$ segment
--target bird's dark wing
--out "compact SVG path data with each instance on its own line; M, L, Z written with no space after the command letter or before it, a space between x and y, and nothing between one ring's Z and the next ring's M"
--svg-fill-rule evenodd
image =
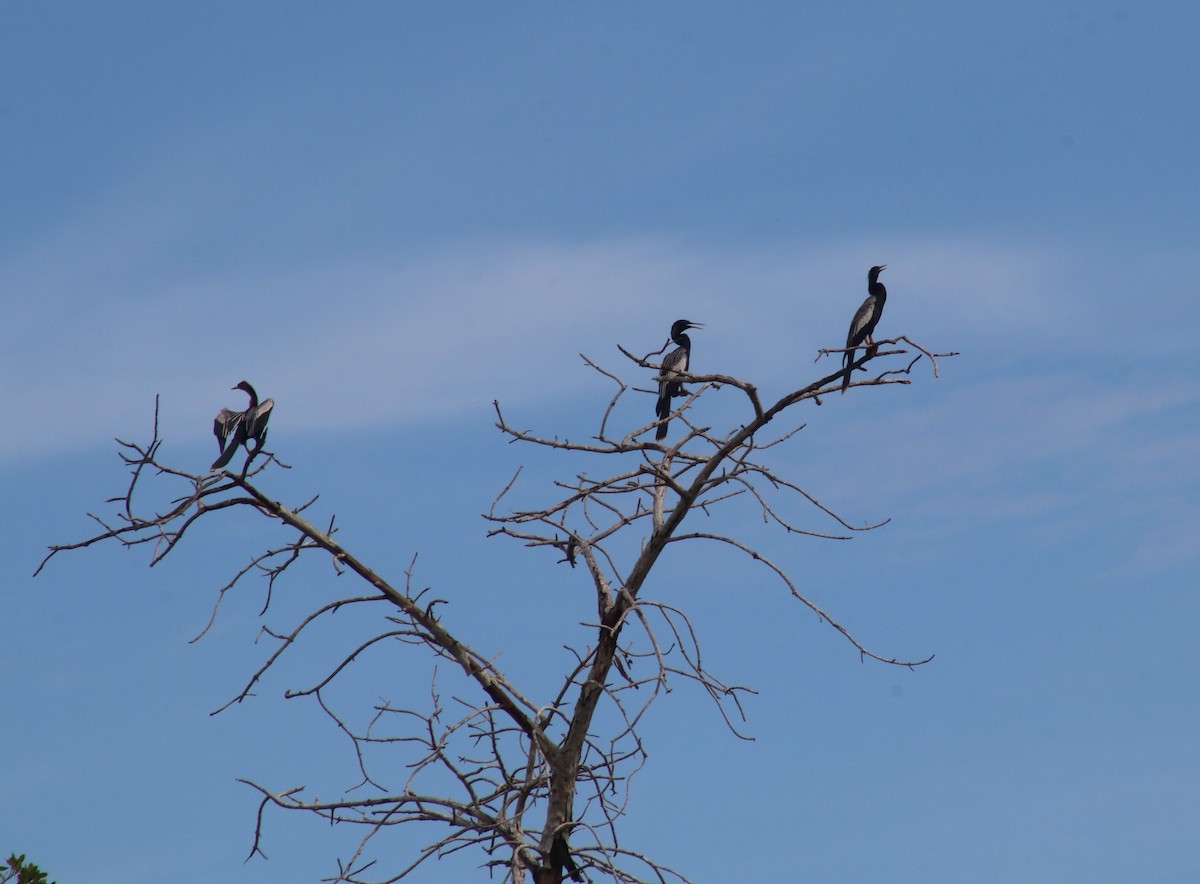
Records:
M847 335L846 348L843 358L843 363L845 371L841 388L842 394L849 387L851 374L850 367L854 360L854 350L869 335L877 321L876 302L874 295L870 295L864 301L854 315Z
M679 393L681 385L679 381L675 379L679 373L687 370L689 355L686 349L680 347L673 351L664 358L659 375L659 401L657 406L656 413L660 419L666 416L670 411L669 403L671 398Z
M214 421L213 431L218 443L219 451L224 452L227 439L233 434L243 418L243 414L224 407L217 415Z
M659 396L656 406L656 417L661 421L671 414L671 399L682 393L682 382L676 379L680 372L686 372L689 364L689 353L686 347L679 347L664 358L659 377ZM660 441L667 436L667 424L663 423L656 429L656 440Z
M255 439L260 448L265 441L267 426L274 403L273 399L269 398L257 406L247 418L249 425L246 435L247 439Z
M876 306L877 302L875 296L871 295L864 301L855 314L848 333L846 347L857 347L873 330L878 320Z
M686 372L688 367L689 357L689 353L687 349L683 347L679 347L666 356L662 365L662 375L679 372Z
M689 363L689 353L686 348L680 347L670 353L663 361L660 376L660 383L659 388L660 398L664 397L669 398L680 394L681 388L681 382L675 379L678 374L687 371Z

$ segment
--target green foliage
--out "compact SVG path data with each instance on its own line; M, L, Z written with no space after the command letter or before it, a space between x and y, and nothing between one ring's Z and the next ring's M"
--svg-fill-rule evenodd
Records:
M25 855L18 856L14 854L9 857L6 867L0 868L0 884L6 884L10 882L14 884L55 884L55 882L49 882L47 873L43 872L33 863L25 863Z

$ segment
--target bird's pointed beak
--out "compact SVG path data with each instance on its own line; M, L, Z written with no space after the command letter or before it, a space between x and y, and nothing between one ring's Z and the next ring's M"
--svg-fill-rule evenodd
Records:
M689 320L688 328L700 329L704 328L704 324L691 322Z
M880 271L886 270L887 269L887 265L880 265Z

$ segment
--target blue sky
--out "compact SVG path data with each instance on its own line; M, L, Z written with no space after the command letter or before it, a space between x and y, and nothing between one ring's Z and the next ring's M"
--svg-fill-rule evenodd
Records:
M620 367L617 344L646 353L680 315L706 323L694 337L697 369L737 373L775 394L817 377L816 350L839 345L873 263L886 263L890 298L880 332L963 354L912 385L831 398L778 458L781 469L851 522L893 521L846 544L755 535L812 597L882 654L937 659L916 673L860 663L852 649L761 575L721 552L674 557L650 593L691 611L717 675L760 691L748 705L750 744L733 739L703 699L676 689L647 722L650 762L636 783L629 839L697 880L1194 882L1200 782L1197 630L1199 361L1190 340L1200 239L1199 7L1192 3L598 4L28 3L0 2L0 356L10 430L0 443L7 507L0 639L0 849L27 853L61 882L295 882L331 875L348 838L302 818L268 817L266 860L247 862L256 800L235 778L336 790L353 782L353 759L312 708L282 700L336 644L268 684L255 702L210 718L261 661L257 589L232 599L213 633L194 645L220 584L275 532L243 519L214 524L153 571L140 554L100 549L58 560L31 580L46 545L79 538L124 480L111 438L145 438L159 393L168 458L197 469L214 455L209 421L244 376L276 400L271 446L294 467L267 490L296 503L318 492L347 544L392 578L419 552L419 576L449 600L462 632L530 678L564 663L559 646L595 608L584 584L542 555L486 538L480 515L522 462L535 484L560 470L553 460L506 445L491 424L497 397L517 424L552 432L588 433L608 397L577 354ZM342 585L317 566L290 581L275 624ZM483 880L468 857L423 870L420 881ZM389 841L383 858L400 863L419 836ZM367 701L390 690L391 671L363 681ZM541 621L561 626L540 644L522 640ZM727 415L718 393L696 406Z

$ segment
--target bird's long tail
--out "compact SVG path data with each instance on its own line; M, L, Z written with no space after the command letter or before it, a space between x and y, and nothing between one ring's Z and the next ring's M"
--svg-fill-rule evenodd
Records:
M841 394L845 393L850 383L853 371L852 367L854 360L855 349L849 349L844 355L844 365L845 369L841 389Z
M564 870L573 882L584 882L581 871L571 855L565 836L560 833L555 838L552 844L550 856L551 864L557 867L560 873Z
M670 405L671 397L669 386L664 386L664 390L660 394L656 407L656 417L664 422L659 425L656 431L656 441L662 441L667 436L668 430L668 423L664 421L670 414L671 409Z
M245 427L239 424L233 436L221 454L211 466L210 470L219 470L224 468L230 461L238 449L244 442L246 438Z

